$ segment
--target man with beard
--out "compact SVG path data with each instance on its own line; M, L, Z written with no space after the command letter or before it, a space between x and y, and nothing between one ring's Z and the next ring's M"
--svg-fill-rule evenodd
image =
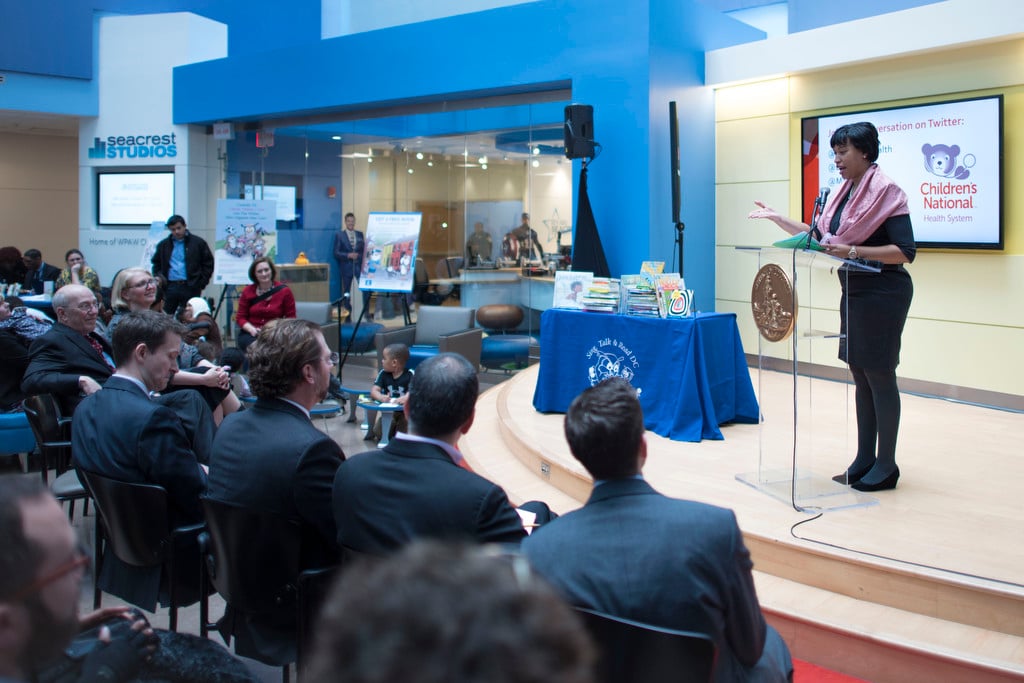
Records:
M0 475L0 598L0 682L7 683L30 680L40 665L56 660L78 631L118 616L133 620L125 607L103 609L78 619L79 588L88 558L77 548L75 535L59 505L37 476ZM109 628L102 628L95 646L82 662L79 681L120 681L129 679L155 650L155 636L144 620L135 620L127 637L111 642Z
M318 324L298 319L277 319L264 326L249 349L249 383L258 400L251 409L227 416L214 438L207 495L212 499L297 521L302 539L301 569L328 566L336 562L335 543L336 530L332 510L332 483L337 469L346 456L330 436L313 426L309 411L326 397L332 368L339 358L327 345ZM229 607L219 626L222 633L234 636L236 653L281 666L295 659L296 627L294 611L271 615L245 615Z
M167 490L169 523L173 527L201 522L203 518L199 497L206 491L206 475L199 463L180 419L173 410L150 398L149 393L164 390L177 369L177 358L184 326L168 316L149 310L127 313L113 333L112 344L116 370L101 390L86 397L76 410L72 432L72 451L76 465L83 470L124 482L156 484ZM160 595L162 572L160 567L136 567L120 561L107 547L104 554L100 583L101 588L147 611L153 611ZM181 605L198 598L199 561L195 545L196 558L194 564L179 554L180 566L196 571L179 570L176 574Z

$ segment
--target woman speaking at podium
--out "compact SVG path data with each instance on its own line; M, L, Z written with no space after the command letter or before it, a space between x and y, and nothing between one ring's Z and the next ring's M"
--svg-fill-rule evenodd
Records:
M856 386L855 398L858 432L857 456L845 471L832 479L862 491L894 489L901 473L894 459L900 418L900 401L895 370L899 360L901 337L913 294L912 279L902 264L913 262L916 252L906 194L878 168L879 142L876 127L868 121L839 126L830 139L835 165L844 181L822 211L819 224L827 230L819 242L827 253L843 258L871 261L882 268L878 273L843 268L840 278L842 297L840 304L841 330L839 358L848 363ZM810 227L783 215L759 201L754 202L759 208L749 213L750 218L767 218L794 236L809 231Z

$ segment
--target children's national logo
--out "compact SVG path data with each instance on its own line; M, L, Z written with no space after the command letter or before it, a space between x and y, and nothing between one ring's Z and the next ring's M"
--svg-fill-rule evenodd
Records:
M631 349L618 339L606 337L601 339L587 351L586 357L590 362L588 369L588 379L591 387L608 378L617 377L632 381L639 367L639 361ZM636 387L638 395L642 392L642 388Z

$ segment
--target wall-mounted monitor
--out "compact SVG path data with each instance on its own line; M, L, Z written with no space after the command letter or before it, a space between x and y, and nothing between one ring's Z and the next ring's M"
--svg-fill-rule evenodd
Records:
M878 162L880 169L900 185L907 195L915 238L919 247L1002 250L1004 241L1002 205L1003 96L994 96L942 101L921 105L866 110L802 119L802 208L805 223L810 220L814 202L820 188L829 187L832 192L829 202L843 199L835 195L843 181L835 167L829 141L834 131L841 125L868 120L879 130L880 150Z
M261 185L243 185L243 199L276 201L276 221L296 221L296 200L297 192L295 187L291 186Z
M97 175L97 221L98 225L121 226L134 226L149 225L156 220L165 221L174 213L174 172L113 172L99 171Z

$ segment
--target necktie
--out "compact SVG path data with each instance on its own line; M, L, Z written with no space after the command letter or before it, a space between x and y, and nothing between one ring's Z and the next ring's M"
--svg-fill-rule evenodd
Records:
M86 338L94 349L99 355L109 369L114 370L114 367L108 362L103 348L99 341L91 335L86 335Z

